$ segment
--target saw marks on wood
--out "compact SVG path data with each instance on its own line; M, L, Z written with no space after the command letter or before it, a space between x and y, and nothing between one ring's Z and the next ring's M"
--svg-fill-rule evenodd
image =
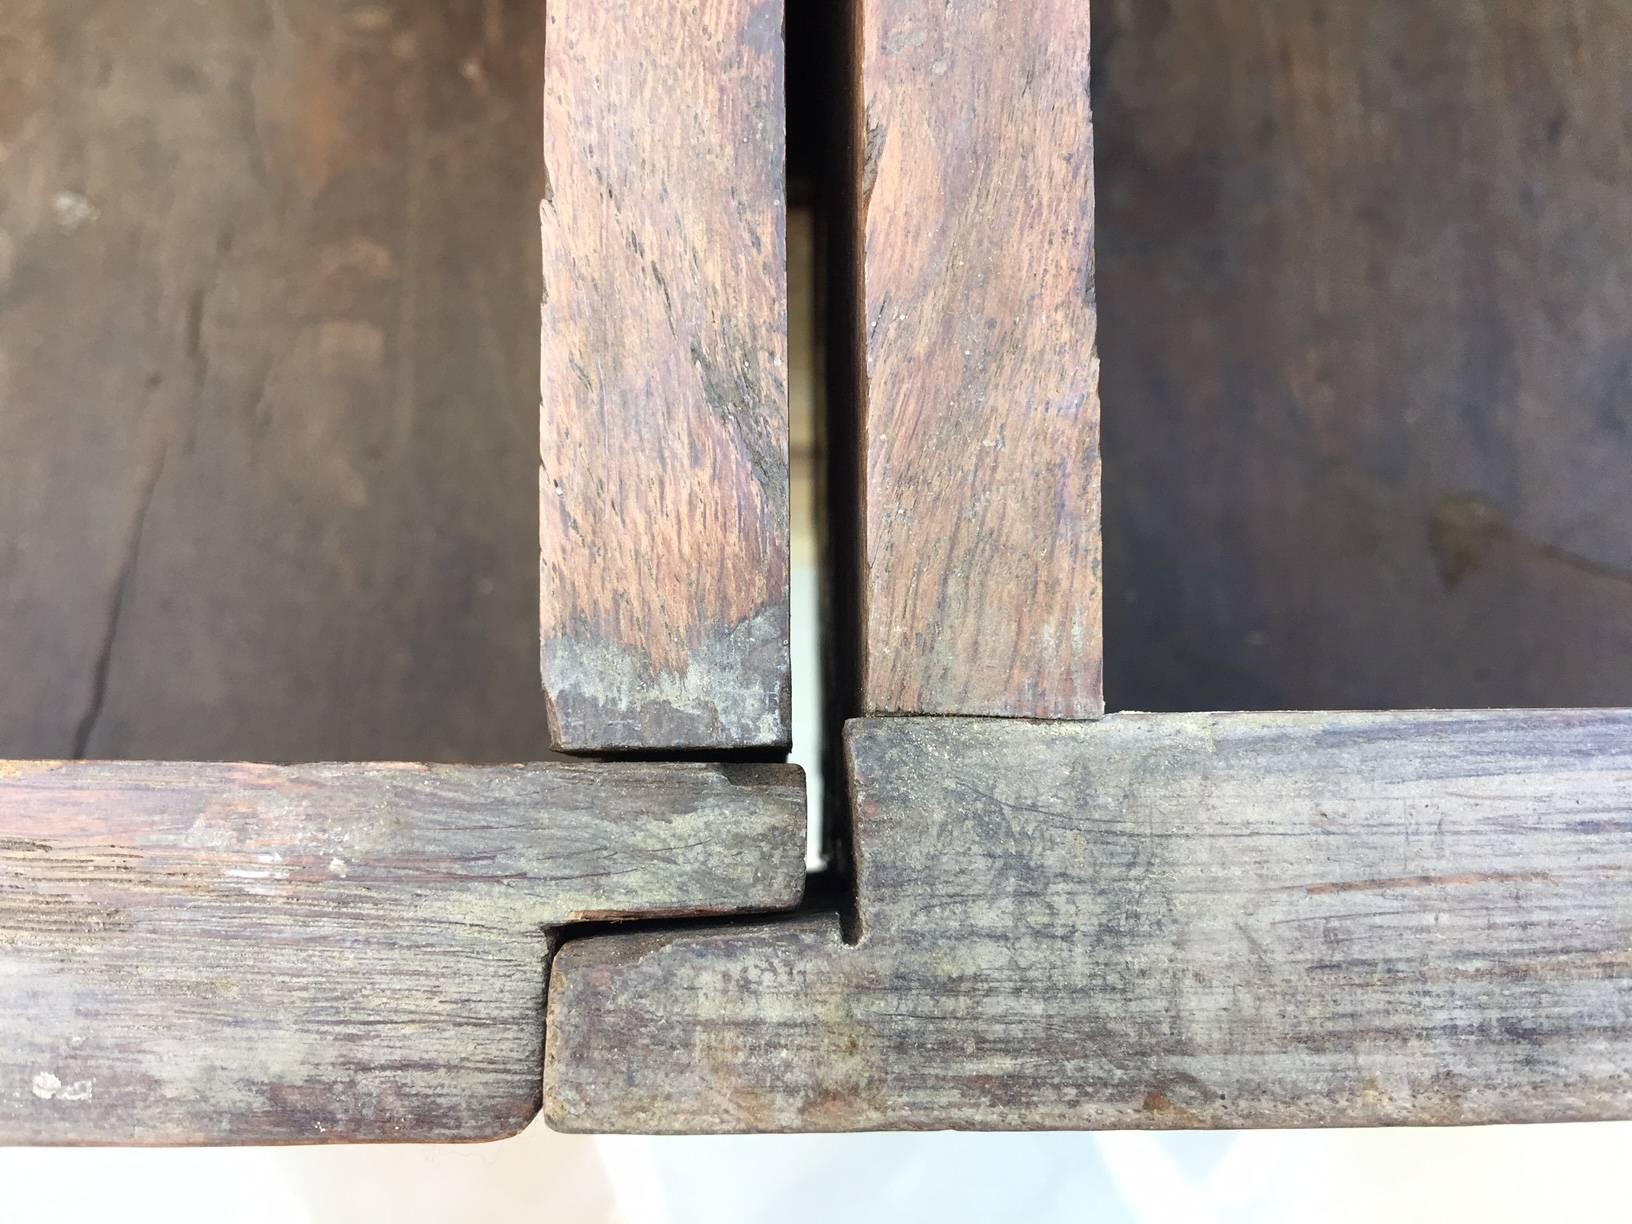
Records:
M1097 357L1095 353L1093 148L1089 98L1089 12L1083 0L1044 0L1017 6L922 0L859 0L859 102L853 172L861 181L856 214L860 345L856 394L862 410L863 702L867 712L1082 718L1102 713Z
M471 768L400 765L0 764L0 1143L262 1143L495 1138L521 1129L538 1111L548 928L581 920L787 909L803 892L804 801L801 773L790 766L582 765Z
M559 1128L606 1131L1250 1127L1558 1121L1632 1117L1632 714L1622 710L1413 714L1119 715L1095 725L886 719L852 724L860 942L846 946L834 917L705 932L595 937L567 945L554 960L546 1070L547 1113Z
M545 130L546 194L542 207L544 282L540 502L542 670L556 745L570 750L738 748L785 745L789 737L788 588L788 405L782 8L778 0L727 0L678 4L625 0L563 0L547 5Z

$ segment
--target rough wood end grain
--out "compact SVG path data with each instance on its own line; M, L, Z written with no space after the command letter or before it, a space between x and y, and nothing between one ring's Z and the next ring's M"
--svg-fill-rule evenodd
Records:
M550 765L507 768L0 763L0 1144L194 1144L488 1139L519 1131L538 1111L548 929L577 920L791 908L802 894L804 822L801 774L791 766Z
M707 4L653 4L640 0L567 0L547 6L545 148L549 190L542 206L544 277L540 496L542 672L555 744L569 751L784 746L789 740L788 585L788 426L782 9L779 0L720 0Z
M1041 0L1017 6L858 0L860 112L855 137L861 347L858 398L863 406L863 698L866 713L1092 718L1102 714L1099 414L1094 267L1093 143L1089 95L1089 11L1083 0Z
M559 1129L609 1131L1265 1127L1599 1120L1632 1115L1632 711L1116 716L1096 725L914 719L853 723L849 738L856 801L859 943L844 944L836 917L681 934L591 938L564 946L553 966L546 1072L546 1114Z

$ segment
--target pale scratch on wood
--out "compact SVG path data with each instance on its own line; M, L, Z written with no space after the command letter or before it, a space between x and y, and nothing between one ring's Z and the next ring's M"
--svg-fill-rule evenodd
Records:
M1323 895L1359 891L1381 891L1397 889L1468 886L1485 884L1554 882L1551 873L1542 871L1521 871L1517 872L1495 871L1494 872L1404 876L1374 879L1331 882L1305 885L1303 890L1310 895Z

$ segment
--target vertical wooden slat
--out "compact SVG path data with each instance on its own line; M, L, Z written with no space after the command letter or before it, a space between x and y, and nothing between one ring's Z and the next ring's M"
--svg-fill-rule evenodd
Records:
M544 277L540 497L542 670L555 742L565 749L684 748L723 749L784 744L789 735L786 297L782 6L778 0L719 0L682 4L621 0L553 0L547 5L545 151L548 183L542 209Z
M1051 0L1008 6L917 0L858 0L857 226L862 470L863 703L867 711L1079 718L1101 714L1098 410L1093 267L1093 156L1089 101L1089 13L1082 0Z
M537 651L533 437L537 267L519 252L535 243L544 16L536 0L451 5L434 0L165 0L113 5L87 0L0 3L0 661L0 754L40 756L510 760L534 758L547 732L532 665Z

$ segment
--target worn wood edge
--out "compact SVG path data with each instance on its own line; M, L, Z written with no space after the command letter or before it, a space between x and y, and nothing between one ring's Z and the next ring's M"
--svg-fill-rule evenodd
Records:
M791 745L792 701L788 643L791 629L789 600L786 596L739 623L710 634L690 650L683 673L664 669L635 651L608 640L562 634L540 641L540 670L551 748L569 754L628 753L647 751L732 751L746 749L788 749ZM774 686L762 683L767 674L781 677Z
M798 767L779 765L587 764L576 761L528 767L289 766L0 761L0 979L25 992L24 1003L0 990L0 1034L15 1022L12 1040L0 1040L0 1142L34 1146L240 1146L354 1142L486 1142L517 1134L533 1120L543 1103L539 1071L549 957L574 924L722 915L793 907L804 893L804 784ZM589 825L589 842L570 832L538 861L570 882L654 871L653 901L623 894L618 908L585 908L580 901L546 912L530 895L516 899L517 881L501 857L476 859L470 879L448 878L439 849L412 837L401 853L389 843L405 830L392 826L337 870L321 837L314 846L312 812L268 811L257 820L256 804L286 804L275 787L293 792L296 780L334 775L375 780L379 792L346 809L366 821L393 784L451 776L464 780L564 778L592 802L616 796L619 780L672 778L683 782L681 800L706 805L693 814L704 823L716 815L707 798L763 814L722 832L721 843L673 846L654 836L650 820ZM514 1071L489 1068L467 1091L477 1095L478 1111L452 1108L444 1118L405 1127L383 1103L377 1115L366 1104L306 1115L296 1103L311 1085L300 1085L283 1118L277 1085L254 1080L259 1046L208 1041L225 1024L278 1034L278 1040L325 1043L321 1013L345 1014L347 1049L358 1048L358 1010L383 1034L400 1031L407 1045L391 1054L389 1044L337 1065L350 1089L373 1101L393 1075L377 1059L407 1058L439 1013L451 1023L461 1014L457 996L425 1002L410 983L392 977L370 994L368 965L393 966L423 983L425 974L476 975L479 968L510 1003L478 992L471 1005L509 1018ZM114 793L105 785L111 776L215 779L216 790L180 819L145 818L155 858L141 858L142 837L123 837L115 820L78 808ZM168 947L212 964L197 981L231 987L217 1019L177 1021L194 1038L166 1078L142 1062L150 1031L157 1047L175 1015L197 1011L192 988L169 1000L161 990L193 981L194 966L159 973L159 995L133 996L126 978ZM299 985L265 976L277 946L251 944L257 955L243 961L231 949L234 915L297 931ZM251 1113L197 1126L152 1097L194 1091L261 1102ZM118 1036L94 1026L71 1041L55 1030L123 996L144 1019L111 1051L98 1047ZM426 959L368 953L375 940L426 938ZM235 835L296 833L300 853L233 843ZM339 973L301 995L324 965L361 953L360 979ZM204 925L189 928L175 907L190 889ZM109 1063L133 1068L130 1092L121 1092L105 1071ZM214 804L250 795L249 811L223 814ZM284 886L290 915L280 920L278 900L255 899ZM677 870L658 866L677 849L695 865ZM421 823L428 841L447 834L434 816ZM703 886L701 904L686 893L687 870ZM735 898L721 900L720 879L740 879ZM97 1065L97 1075L74 1073L76 1057ZM553 886L522 881L518 891L547 894ZM753 856L748 871L715 860ZM509 835L502 820L474 837ZM492 1042L471 1049L479 1064L493 1051ZM143 1109L158 1108L162 1123L142 1123ZM478 925L466 929L460 917L467 902ZM99 858L114 880L95 884ZM152 861L151 884L142 880L143 861Z
M540 666L552 742L563 752L726 750L787 747L791 736L788 627L789 540L785 104L781 0L733 0L700 8L611 0L607 4L557 5L547 17L544 153L547 186L540 210L545 258L540 469ZM665 120L676 105L691 112L683 133Z
M705 948L714 944L765 939L779 959L798 964L803 952L817 956L854 951L844 941L838 913L813 913L723 927L613 933L565 940L552 957L546 1012L541 1115L546 1126L561 1134L637 1134L660 1135L809 1133L810 1128L771 1124L734 1110L726 1081L707 1103L721 1111L719 1126L699 1126L696 1115L678 1109L669 1111L674 1123L644 1115L638 1124L619 1124L623 1121L595 1111L601 1107L568 1086L571 1063L579 1054L571 1038L583 1030L574 1021L580 1010L580 992L593 993L611 988L618 970L670 952ZM729 1068L721 1068L722 1082L729 1077ZM833 1129L859 1131L867 1127Z
M1093 120L1087 98L1089 58L1088 4L1047 4L1007 22L976 11L933 13L909 0L854 0L848 47L853 93L845 151L858 187L846 200L851 292L856 293L849 380L858 409L857 554L860 712L866 715L1091 720L1104 716L1099 358L1094 253ZM950 443L984 457L1015 445L1016 437L977 440L994 418L1071 470L1071 490L1053 510L1034 496L1038 473L999 463L982 496L1026 504L1034 517L1028 539L978 556L987 541L1014 531L1001 517L973 523L963 549L924 563L934 548L896 548L896 516L948 509L925 456ZM875 383L884 379L892 392L947 373L941 362L980 352L982 373L955 372L947 398L995 392L999 408L966 414L957 436L926 437L936 415L959 421L957 411L903 413L895 402L881 404ZM874 246L891 272L915 274L930 265L961 286L961 304L973 321L986 311L985 330L890 339L895 321L947 313L933 308L935 283L907 280L908 297L897 302L893 281L875 301ZM998 568L1024 598L997 611L959 595ZM1007 269L1033 262L1026 313L1013 318L987 295L992 281L1011 290L1020 278ZM1038 203L1042 191L1046 218L1003 248L989 246L1005 215ZM1046 312L1055 320L1081 306L1064 324L1074 341L1045 357L1034 318ZM875 460L904 430L913 433L914 458L897 458L886 481L875 470ZM906 607L916 607L919 580L942 589L930 615L905 615L898 587L913 589ZM994 372L1018 352L1042 368L1015 388ZM1070 625L1022 631L1017 623L1033 601ZM1086 420L1078 433L1049 438L1046 421L1081 411ZM1067 166L1080 157L1086 177L1067 186L1053 177L1062 155ZM945 139L926 149L914 135L925 122L946 127ZM1004 131L1009 106L1023 111L1051 92L1055 99ZM927 210L912 183L927 175L942 198ZM1026 163L1016 181L992 170L1005 155ZM1059 242L1063 219L1078 211L1083 222L1069 241ZM1038 269L1026 243L1053 241ZM1029 549L1036 566L1009 565L1010 555ZM952 271L966 263L984 268L978 279ZM1077 276L1067 288L1055 279L1069 265ZM1075 555L1053 569L1057 548ZM965 189L973 180L982 188L977 201ZM962 106L960 88L981 101ZM1040 575L1047 579L1041 592L1027 582ZM908 357L881 360L894 347ZM903 157L924 163L901 171Z
M568 944L552 969L551 1014L545 1061L545 1119L553 1129L581 1133L719 1133L871 1130L1202 1129L1491 1124L1609 1121L1632 1118L1632 1074L1607 1074L1580 1050L1563 1052L1587 1079L1497 1086L1451 1082L1393 1100L1356 1076L1351 1091L1310 1093L1297 1102L1249 1104L1187 1100L1188 1091L1151 1089L1130 1101L1042 1113L993 1111L972 1126L967 1116L896 1111L865 1116L817 1082L804 1084L804 1104L785 1099L733 1092L740 1084L818 1080L817 1070L801 1066L797 1048L744 1046L735 1025L753 1025L755 1004L736 997L735 985L791 995L810 980L843 974L865 956L867 946L901 933L869 929L867 828L858 837L861 921L857 945L843 943L837 915L804 917L776 925L592 939ZM1035 723L1036 735L1092 734L1097 727L1139 721L1205 730L1209 720L1234 720L1249 734L1339 729L1385 739L1394 732L1505 725L1521 743L1533 732L1559 731L1559 761L1600 761L1579 754L1595 736L1615 757L1603 766L1628 775L1632 748L1632 710L1427 711L1404 714L1116 715L1106 724ZM626 1007L644 1010L650 1046L621 1049L624 1072L599 1095L574 1070L574 1060L605 1058L593 1048L595 1004L611 995ZM999 729L1013 739L1035 733L1012 721L963 719L854 721L848 733L852 769L857 735ZM688 997L701 990L721 1009L709 1022L668 1009L677 997L628 995L618 984L654 964L653 982L685 981ZM646 1056L672 1065L665 1077L707 1086L685 1100L667 1100L629 1090ZM1550 883L1524 871L1467 876L1470 886L1542 889ZM1434 885L1432 878L1409 876L1308 889L1313 894ZM788 1007L783 1024L845 1003L818 990ZM1610 1058L1627 1044L1632 1021L1623 1002L1620 1037L1602 1042L1596 1056ZM855 1042L828 1050L829 1062L867 1058ZM1566 976L1563 990L1586 1000L1593 977ZM1602 967L1613 981L1627 978L1625 951ZM875 1088L886 1096L899 1063L879 1067ZM708 994L715 967L734 984L732 992ZM1586 833L1615 832L1591 812L1579 829ZM1481 1038L1495 1048L1517 1049L1522 1036ZM696 1028L668 1042L659 1031L665 1023ZM868 991L888 989L862 971ZM676 977L666 977L665 960L677 963ZM1623 809L1632 813L1631 789Z
M678 1108L630 1115L614 1113L565 1085L569 1063L579 1052L565 1040L580 1006L578 991L606 987L604 973L654 955L706 953L709 947L743 938L736 930L676 931L603 935L567 942L552 961L544 1056L542 1122L560 1134L680 1136L701 1135L930 1132L1031 1133L1043 1131L1117 1132L1218 1131L1305 1129L1453 1128L1516 1125L1584 1124L1632 1120L1632 1099L1598 1108L1576 1107L1562 1114L1555 1104L1537 1101L1527 1109L1500 1100L1480 1114L1463 1095L1445 1112L1385 1113L1362 1090L1349 1098L1322 1098L1303 1112L1262 1119L1249 1114L1201 1114L1152 1092L1136 1103L1039 1118L995 1115L975 1125L941 1116L916 1116L901 1110L884 1120L858 1118L835 1101L833 1118L785 1120L767 1110L758 1112L732 1100L726 1070L719 1089L689 1114ZM833 913L795 918L755 928L764 956L757 963L742 961L742 974L775 974L798 949L842 961L858 952L842 938L840 915Z

